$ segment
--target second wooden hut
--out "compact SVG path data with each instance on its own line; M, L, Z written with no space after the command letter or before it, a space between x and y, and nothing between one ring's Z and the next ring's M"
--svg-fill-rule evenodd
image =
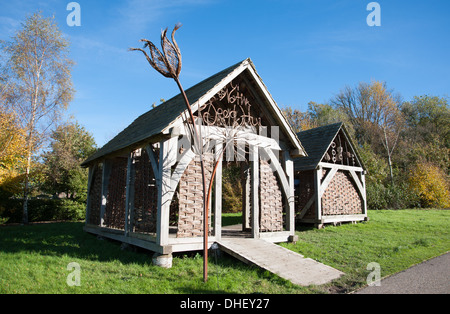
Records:
M307 157L297 158L294 163L295 174L296 220L305 223L313 223L319 228L328 223L337 223L367 220L367 212L365 178L365 167L350 136L343 123L337 123L304 131L297 134L308 155Z

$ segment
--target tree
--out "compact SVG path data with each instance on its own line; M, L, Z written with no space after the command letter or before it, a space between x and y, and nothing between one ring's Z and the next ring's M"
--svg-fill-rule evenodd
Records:
M310 129L335 123L342 122L346 124L346 127L352 137L354 134L354 130L347 115L339 108L335 108L329 104L322 104L311 101L308 104L308 108L306 112L302 112L296 109L294 110L289 106L282 109L282 111L296 133Z
M49 192L58 194L64 192L68 198L74 199L80 197L84 200L88 177L87 169L82 168L80 165L87 157L95 152L96 148L95 141L90 133L83 127L76 123L67 123L58 127L51 135L52 142L50 146L51 150L44 153L42 157L44 161L44 190Z
M0 189L7 193L10 196L19 193L21 188L20 181L26 161L26 154L24 134L24 130L20 128L16 117L13 113L5 111L1 105L0 107Z
M406 157L405 163L412 164L419 162L431 162L447 172L447 175L450 171L450 109L447 98L442 97L423 95L425 96L415 96L412 101L403 103L401 109L406 121L406 127L402 135L407 144Z
M18 124L17 119L14 113L7 112L0 106L0 184L9 177L16 175L17 170L21 169L20 165L23 165L25 150L24 131Z
M32 165L32 158L36 153L43 142L48 136L48 131L60 117L61 112L66 109L73 96L73 91L70 71L73 63L68 57L68 49L69 43L64 39L53 18L45 18L38 12L27 18L10 42L2 41L2 49L7 57L6 67L8 74L7 78L11 91L7 98L7 102L16 113L25 132L26 152L26 160L24 190L23 223L28 223L29 176Z
M424 96L415 96L412 101L403 103L401 110L404 115L408 129L408 136L413 140L417 142L426 142L432 140L433 135L437 135L442 141L442 143L445 147L450 148L450 109L447 98L434 96L422 95Z
M383 149L386 154L390 171L390 177L393 184L393 171L392 156L397 145L400 133L403 128L403 118L400 109L400 105L401 101L399 96L388 90L385 83L377 81L372 81L371 84L361 82L354 88L346 87L336 96L331 100L332 105L337 109L342 110L348 117L355 130L356 136L360 144L364 143L368 143L376 153Z
M306 112L301 112L301 111L297 109L294 110L289 106L284 108L283 107L282 111L285 116L293 129L294 129L295 133L306 130L316 127L314 123Z

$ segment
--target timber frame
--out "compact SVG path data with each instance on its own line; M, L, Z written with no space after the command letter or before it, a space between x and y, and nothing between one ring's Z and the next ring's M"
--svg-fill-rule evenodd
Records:
M301 132L297 134L310 156L303 158L295 159L296 199L296 220L303 223L313 223L319 228L328 223L338 224L344 222L354 222L367 220L367 205L365 179L365 168L343 122Z
M203 239L200 235L203 213L199 211L199 187L196 156L186 138L187 115L180 94L138 118L129 126L83 163L84 167L89 167L88 194L85 231L164 254L202 249ZM252 124L243 123L233 132L232 143L243 152L241 158L248 160L250 187L247 208L251 209L248 216L252 238L262 238L272 242L284 242L295 237L294 175L294 159L306 155L305 150L268 91L249 58L218 73L185 91L195 113L211 106L211 100L216 98L214 106L224 108L233 105L236 109L235 99L245 99L258 106L255 112L234 110ZM224 134L228 134L230 126L212 123L201 126L203 143L210 147L207 165L226 157L223 151L228 151ZM222 163L219 161L215 177L210 234L208 238L209 246L220 240L222 235ZM267 203L276 200L280 204L275 221L262 222L269 217L274 213L265 209L262 196L271 196ZM227 97L222 97L227 89L237 94Z

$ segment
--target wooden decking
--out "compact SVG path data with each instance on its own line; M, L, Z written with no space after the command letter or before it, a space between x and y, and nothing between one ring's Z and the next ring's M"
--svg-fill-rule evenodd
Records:
M242 261L249 264L254 264L279 276L290 281L295 284L303 286L324 284L340 277L343 273L331 267L315 261L273 243L260 239L245 238L241 237L239 238L222 238L218 243L222 250Z

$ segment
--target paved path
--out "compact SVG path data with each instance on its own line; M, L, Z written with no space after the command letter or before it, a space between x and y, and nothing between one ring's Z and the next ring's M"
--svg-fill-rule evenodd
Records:
M221 249L244 262L256 265L296 284L306 286L313 284L318 285L329 282L340 277L343 273L331 267L318 262L280 246L261 239L239 238L223 238L218 243Z
M450 253L445 254L424 262L399 273L393 275L381 280L381 285L366 287L354 293L359 294L450 294Z

